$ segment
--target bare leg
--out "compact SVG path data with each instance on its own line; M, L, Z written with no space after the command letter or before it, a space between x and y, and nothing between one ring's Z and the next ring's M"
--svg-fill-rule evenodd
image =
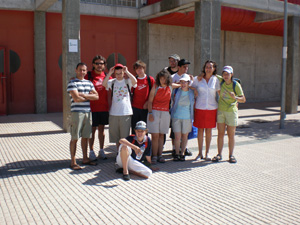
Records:
M85 163L89 161L89 157L88 159L87 155L88 139L89 138L81 138L81 144L83 155L83 163Z
M225 123L217 123L218 135L217 143L218 147L218 154L221 155L222 155L222 153L224 142L225 129L226 127Z
M182 152L181 150L181 155L185 155L185 150L187 145L188 139L188 134L190 133L185 133L187 134L181 134L181 146Z
M181 138L181 132L176 132L174 133L175 135L175 140L174 138L175 146L175 150L177 155L179 155L180 148Z
M120 155L123 167L123 174L125 174L125 175L129 173L128 168L128 160L129 154L127 146L123 145L121 148L120 153Z
M161 156L162 154L164 143L164 134L159 134L158 143L158 156Z
M104 130L105 126L106 125L99 125L98 128L98 135L100 147L100 149L103 149L104 148L105 134Z
M94 141L95 137L96 127L92 127L92 136L89 140L89 144L90 150L93 150L94 148Z
M205 157L209 154L209 150L211 142L212 136L212 129L210 128L206 128L205 130L205 134L206 150Z
M197 135L198 143L198 150L199 152L197 158L199 155L201 159L203 156L202 152L203 146L203 137L204 129L202 128L198 128L198 137Z
M78 164L76 162L76 156L75 158L76 153L77 141L79 140L75 139L77 140L71 140L70 142L70 146L71 162L71 166Z
M157 156L158 154L158 149L159 137L159 133L153 133L152 135L151 133L152 141L152 154L153 156Z
M229 151L229 157L233 155L233 152L235 144L235 135L236 127L234 126L227 126L228 143Z

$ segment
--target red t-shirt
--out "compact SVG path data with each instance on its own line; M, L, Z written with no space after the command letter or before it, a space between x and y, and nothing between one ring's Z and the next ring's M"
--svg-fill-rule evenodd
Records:
M132 103L132 107L143 109L143 105L144 105L146 101L148 101L150 91L149 89L149 85L147 75L146 77L141 79L139 78L137 78L137 86L134 91L133 99ZM150 76L151 87L153 87L155 82L154 78Z
M98 92L99 98L98 100L90 101L90 105L92 113L93 112L107 112L109 111L109 107L108 100L107 91L103 85L102 84L105 77L106 76L104 72L103 72L100 74L95 73L94 69L93 71L91 71L92 78L91 82L92 82L94 86L96 91ZM88 73L84 78L88 80Z
M164 87L159 87L155 96L154 97L152 105L152 109L154 110L163 111L169 111L170 100L171 98L171 88L168 86Z

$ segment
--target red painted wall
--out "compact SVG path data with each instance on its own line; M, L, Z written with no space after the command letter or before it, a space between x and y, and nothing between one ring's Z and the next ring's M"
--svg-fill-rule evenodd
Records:
M95 55L100 54L107 58L111 53L120 53L126 58L128 67L132 72L132 64L136 61L137 55L137 21L133 20L90 16L81 15L81 31L80 35L81 39L81 60L87 64L90 71L92 68L92 60ZM62 53L62 18L61 14L51 13L47 13L46 21L47 33L47 88L48 108L48 112L58 112L62 111L62 72L58 64L59 58Z
M20 67L11 77L8 88L9 92L9 99L7 99L8 107L8 114L30 113L34 113L35 109L34 76L34 26L33 28L34 20L34 16L33 12L19 11L12 11L0 10L0 46L5 47L7 57L10 49L15 52L20 56ZM6 69L9 71L8 59Z

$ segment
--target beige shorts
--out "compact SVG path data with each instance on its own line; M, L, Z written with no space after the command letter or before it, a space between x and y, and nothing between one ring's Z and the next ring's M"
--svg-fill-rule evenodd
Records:
M168 111L162 111L152 110L154 121L150 122L149 119L149 113L147 117L147 122L148 132L150 133L154 133L167 134L169 130L170 122L170 115Z
M224 123L229 126L237 126L238 124L238 114L237 110L236 112L231 112L219 111L218 109L217 118L217 123Z
M179 132L183 134L187 134L187 133L191 132L192 127L192 123L190 119L177 119L173 118L172 121L172 128L174 133L178 133Z
M116 116L110 115L109 118L109 139L110 143L119 143L119 141L121 138L125 138L129 136L130 132L131 124L131 115L121 116Z
M80 137L85 138L91 138L92 128L92 123L91 114L90 112L86 113L78 112L71 112L71 124L70 129L71 139L74 140L78 140Z

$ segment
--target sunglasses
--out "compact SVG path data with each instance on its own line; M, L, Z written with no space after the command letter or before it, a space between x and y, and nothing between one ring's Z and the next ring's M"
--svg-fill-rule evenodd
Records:
M104 65L106 63L93 63L96 65Z

